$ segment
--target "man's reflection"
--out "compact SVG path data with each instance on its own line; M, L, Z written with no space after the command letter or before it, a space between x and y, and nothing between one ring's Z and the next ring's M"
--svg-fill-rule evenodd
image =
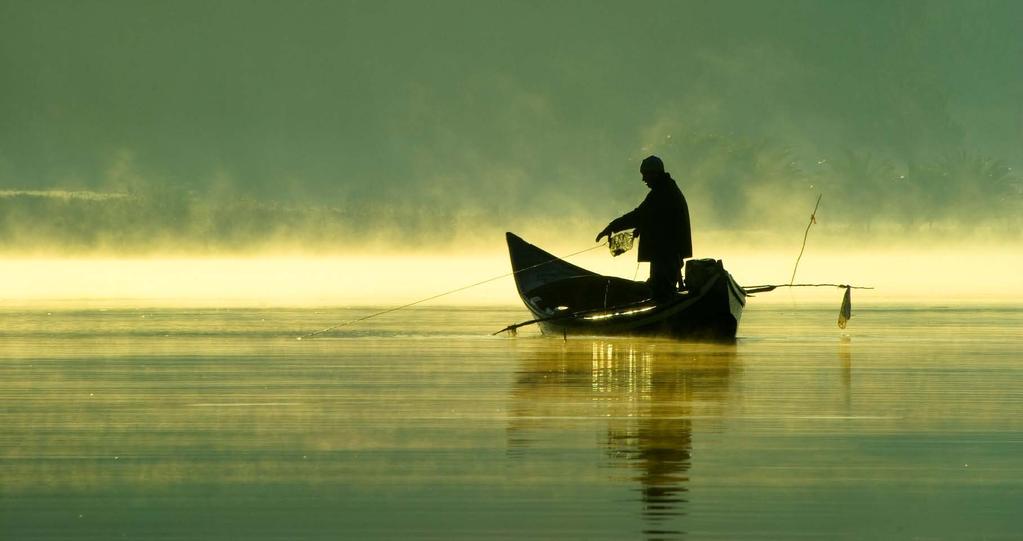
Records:
M693 417L719 417L735 362L734 346L681 344L672 342L583 341L551 344L545 344L523 353L513 392L513 410L508 432L509 452L521 455L543 432L560 429L566 419L606 418L606 435L599 438L612 468L621 469L633 480L639 482L639 499L646 524L644 533L652 539L677 537L683 534L675 517L683 515L688 496L688 485L693 446Z

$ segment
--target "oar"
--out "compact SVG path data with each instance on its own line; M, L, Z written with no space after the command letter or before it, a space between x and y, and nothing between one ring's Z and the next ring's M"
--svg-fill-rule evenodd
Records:
M839 313L838 325L841 329L845 329L849 320L852 316L851 307L851 289L874 289L873 287L859 286L854 286L846 284L781 284L779 285L767 285L744 287L743 291L748 295L755 293L767 292L772 291L779 287L836 287L844 289L845 291Z
M585 316L591 314L605 312L613 312L617 310L639 306L650 301L652 299L643 299L643 300L631 303L604 308L591 309L567 313L556 314L549 316L530 320L510 325L491 334L493 336L510 330L513 334L517 329L524 326L542 322L576 318Z
M861 286L854 286L846 284L820 283L822 284L789 284L767 285L762 285L746 287L741 288L748 295L765 292L769 292L781 287L835 287L849 289L874 289L873 287Z

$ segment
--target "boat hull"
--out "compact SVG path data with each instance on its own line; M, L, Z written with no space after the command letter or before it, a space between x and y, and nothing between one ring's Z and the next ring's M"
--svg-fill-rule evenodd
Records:
M687 290L666 301L654 302L645 283L600 275L565 262L508 232L507 237L517 287L523 302L533 315L544 334L557 336L578 335L617 336L657 336L691 340L734 341L745 303L745 292L724 269L719 260L691 260L686 267Z

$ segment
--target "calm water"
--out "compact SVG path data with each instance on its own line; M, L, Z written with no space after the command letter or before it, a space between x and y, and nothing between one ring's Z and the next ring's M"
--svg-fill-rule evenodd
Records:
M369 310L1 309L0 316L0 539L639 539L772 538L1023 539L1023 309L923 307L857 308L846 332L836 328L837 304L824 310L751 305L734 346L643 340L488 336L490 332L529 316L521 309L415 309L392 314L312 340L296 341L294 337Z

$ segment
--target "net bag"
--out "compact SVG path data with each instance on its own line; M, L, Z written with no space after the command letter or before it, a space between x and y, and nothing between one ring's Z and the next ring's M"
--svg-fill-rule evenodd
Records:
M608 245L611 255L616 257L628 251L633 247L634 239L633 231L628 230L615 233L609 237Z

